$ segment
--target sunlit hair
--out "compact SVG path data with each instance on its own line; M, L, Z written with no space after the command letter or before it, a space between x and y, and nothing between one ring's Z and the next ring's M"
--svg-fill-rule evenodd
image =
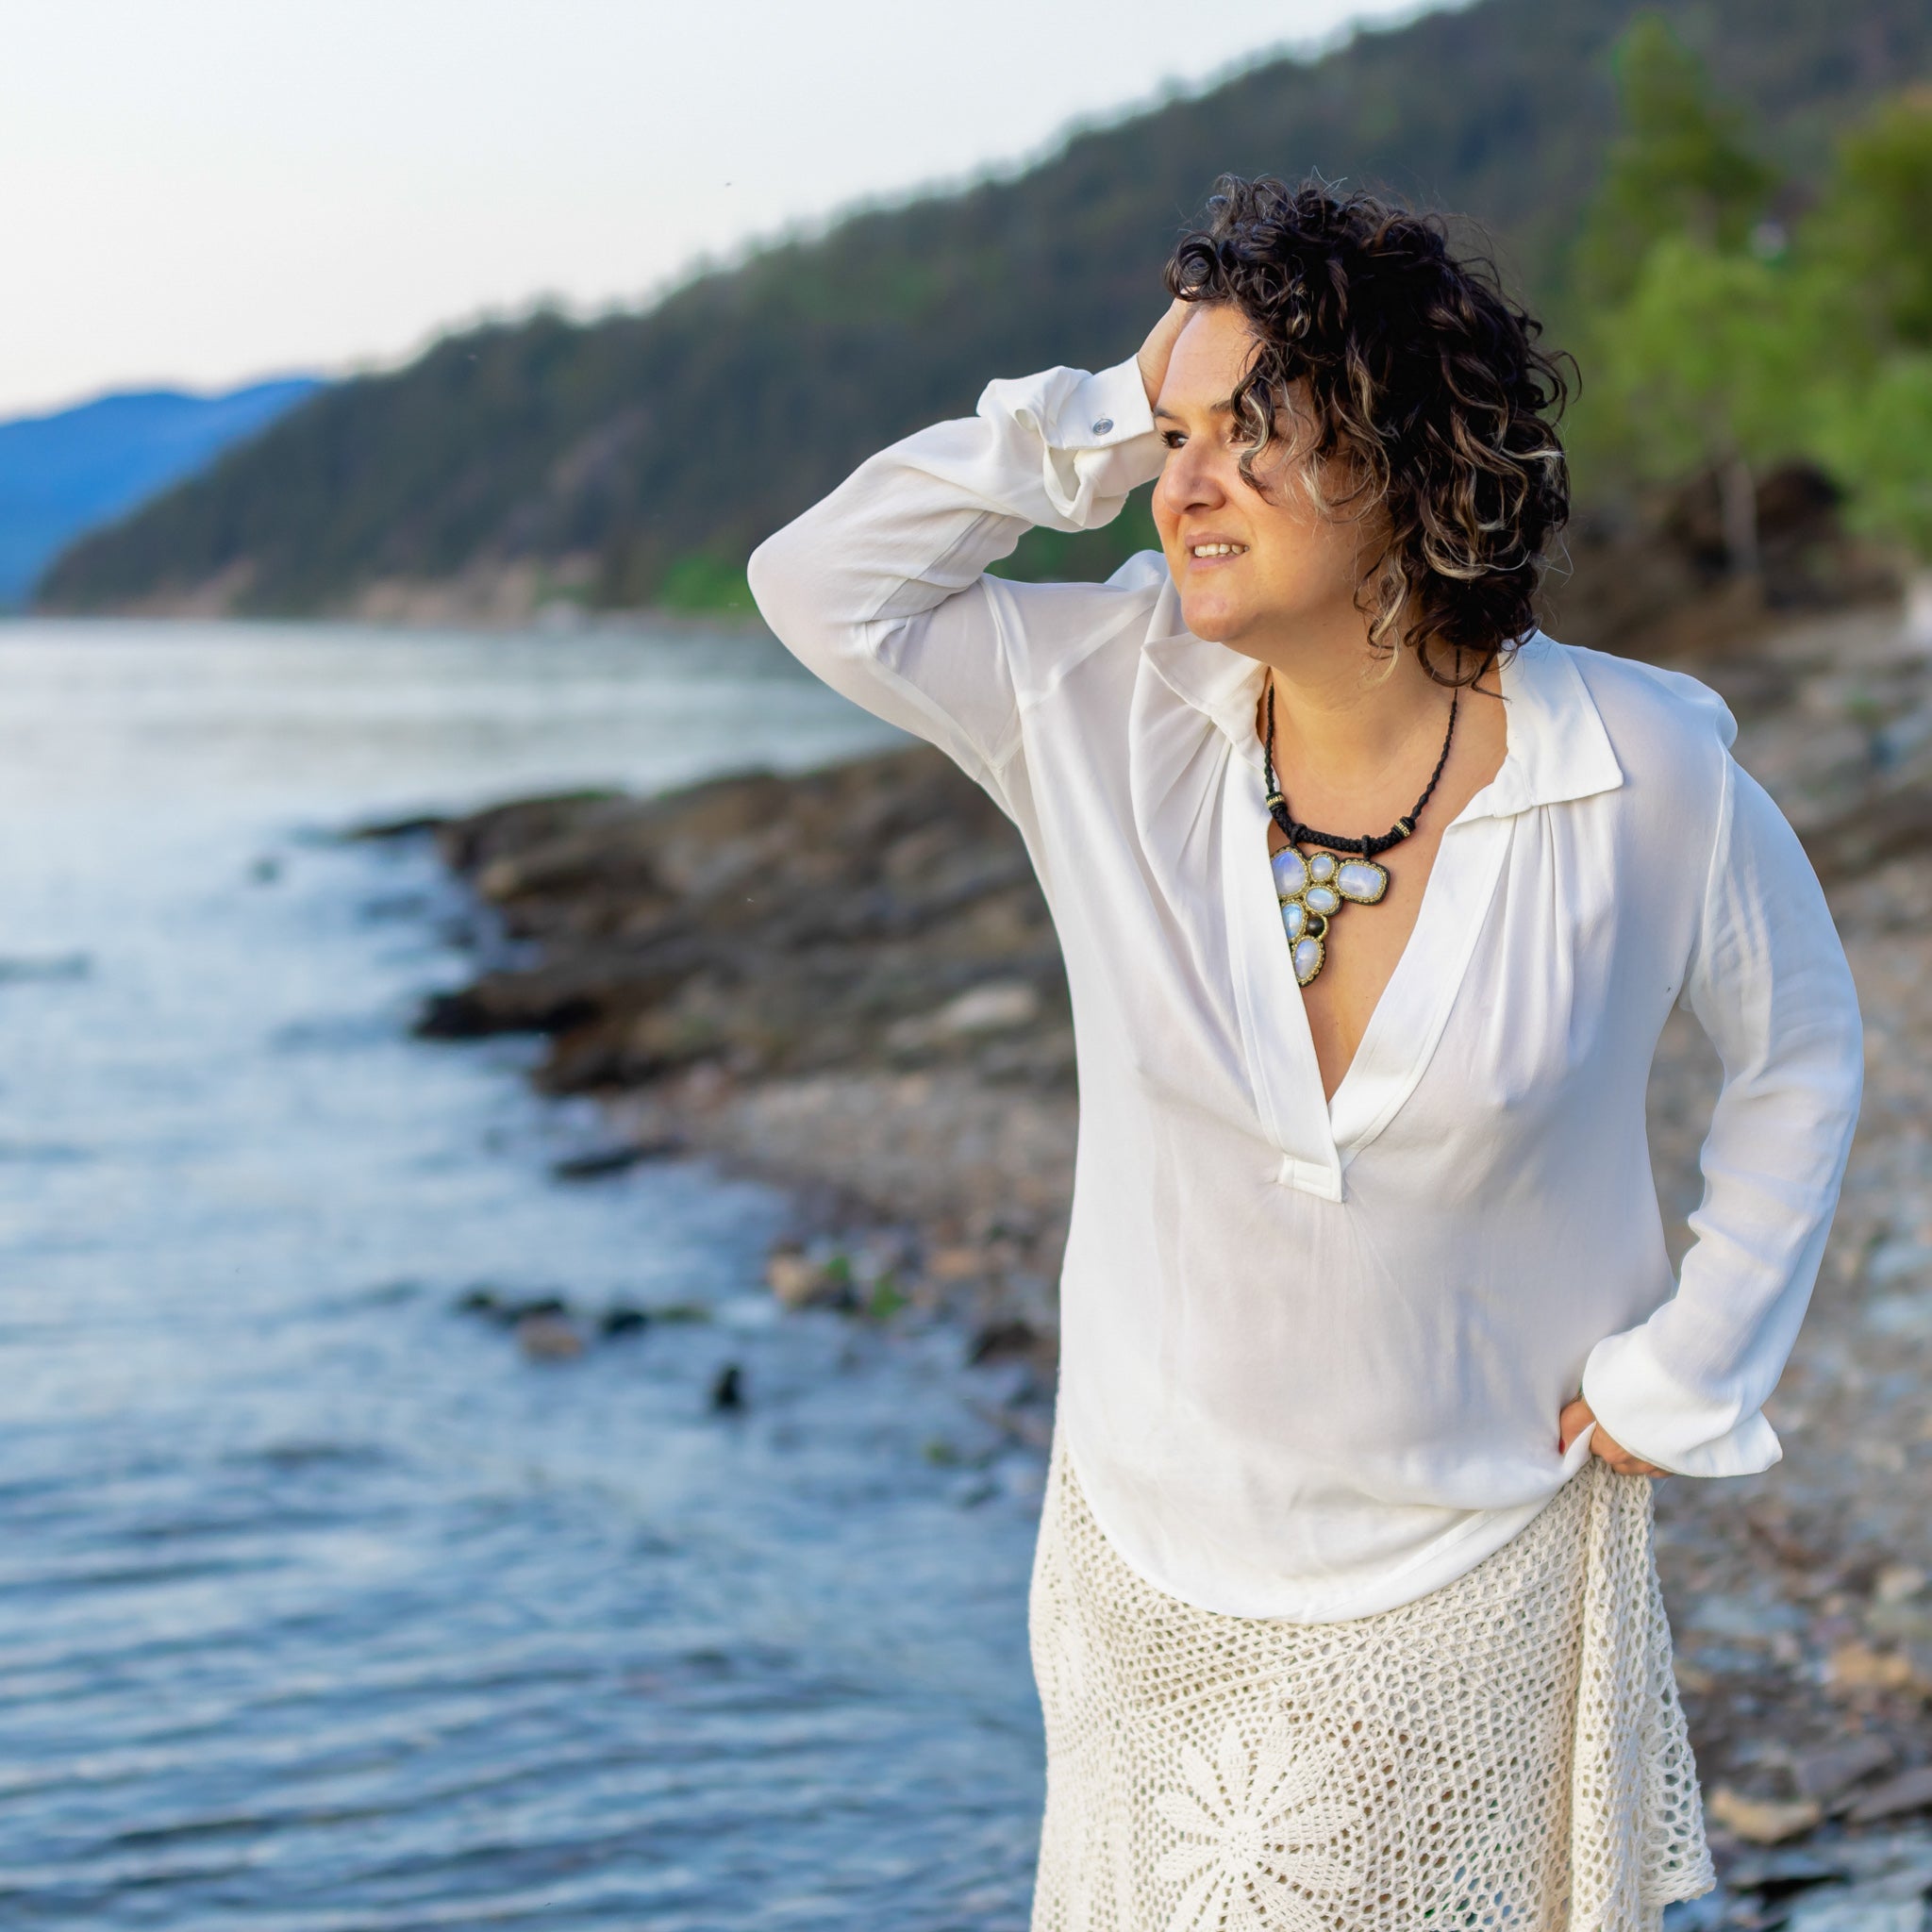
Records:
M1490 261L1452 254L1440 223L1365 193L1343 193L1315 179L1291 190L1277 180L1222 177L1202 226L1178 242L1164 273L1169 291L1190 302L1229 305L1245 319L1255 339L1255 356L1232 400L1247 443L1239 463L1244 480L1265 492L1291 465L1325 515L1357 518L1376 528L1381 547L1359 593L1374 646L1389 654L1407 643L1429 675L1444 684L1471 684L1534 627L1533 602L1545 550L1568 517L1568 472L1554 422L1569 393L1558 358L1537 348L1541 325L1505 296Z

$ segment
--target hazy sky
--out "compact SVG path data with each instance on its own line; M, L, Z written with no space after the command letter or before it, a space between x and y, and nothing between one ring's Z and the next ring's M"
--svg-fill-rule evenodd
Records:
M579 308L635 301L693 263L868 196L888 196L1036 152L1075 118L1106 115L1174 83L1195 84L1265 47L1330 37L1351 22L1413 14L1417 0L1276 0L1212 8L1174 0L0 0L0 256L7 291L0 338L0 415L57 406L107 388L161 382L208 387L294 369L335 371L396 359L448 325L554 294Z

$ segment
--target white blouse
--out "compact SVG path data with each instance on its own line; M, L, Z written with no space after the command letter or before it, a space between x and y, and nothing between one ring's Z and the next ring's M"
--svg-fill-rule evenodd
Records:
M1133 363L1095 375L1063 369L989 386L973 419L940 424L887 449L754 555L750 581L770 626L815 674L861 706L941 747L992 795L1024 833L1058 928L1072 992L1081 1105L1074 1199L1061 1286L1060 1425L1096 1521L1128 1563L1162 1591L1219 1612L1324 1623L1382 1611L1452 1581L1524 1527L1589 1453L1588 1436L1559 1455L1556 1418L1580 1386L1605 1428L1638 1456L1689 1475L1759 1472L1781 1454L1761 1408L1790 1351L1820 1263L1859 1102L1862 1055L1854 987L1815 875L1777 808L1728 755L1735 724L1715 694L1685 675L1533 638L1502 669L1508 746L1499 772L1445 830L1411 936L1333 1100L1325 1097L1271 876L1257 708L1262 666L1186 631L1163 558L1142 553L1104 584L1025 584L983 575L1033 524L1066 531L1104 525L1164 456ZM1646 1148L1644 1089L1661 1026L1682 1000L1721 1053L1725 1077L1706 1143L1695 1241L1673 1284Z

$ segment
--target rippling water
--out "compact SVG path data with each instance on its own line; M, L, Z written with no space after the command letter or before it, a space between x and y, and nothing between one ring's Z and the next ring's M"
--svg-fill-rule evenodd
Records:
M526 1046L425 1047L406 1035L418 997L464 971L444 932L454 901L426 852L333 841L355 818L597 780L658 786L751 762L805 765L880 741L880 732L758 641L711 638L473 640L311 628L9 625L0 634L0 1926L331 1932L469 1926L991 1928L1023 1924L1039 1803L1038 1720L1024 1657L1024 1602L1039 1472L980 1424L956 1337L878 1334L824 1315L774 1320L757 1271L782 1206L771 1193L684 1163L570 1187L549 1163L595 1140L594 1119L523 1091ZM480 1283L585 1303L704 1304L710 1320L652 1325L566 1365L536 1365L453 1302ZM706 1391L725 1361L742 1366L746 1408L714 1415Z

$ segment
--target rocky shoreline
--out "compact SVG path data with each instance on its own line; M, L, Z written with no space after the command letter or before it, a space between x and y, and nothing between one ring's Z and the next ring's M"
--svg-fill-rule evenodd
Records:
M799 1230L769 1261L770 1287L786 1305L835 1304L874 1320L939 1313L966 1324L974 1357L1024 1362L1002 1425L1037 1443L1049 1428L1056 1275L1071 1191L1075 1098L1067 992L1047 912L1014 830L972 783L923 746L791 779L751 774L654 800L594 794L522 800L432 827L440 851L484 908L475 980L428 1003L419 1027L428 1037L541 1033L541 1087L602 1099L625 1158L680 1150L709 1153L793 1185ZM1673 1924L1900 1929L1932 1873L1932 666L1888 606L1789 619L1744 608L1669 659L1718 687L1740 717L1740 756L1781 801L1825 881L1866 1005L1870 1061L1864 1118L1815 1305L1771 1412L1788 1451L1779 1468L1742 1482L1662 1484L1659 1553L1725 1892ZM1717 1074L1700 1035L1680 1017L1668 1031L1651 1088L1653 1159L1677 1252L1697 1196L1696 1148Z
M1016 833L988 797L938 754L920 746L804 775L724 778L658 799L581 795L519 801L434 827L440 852L488 910L484 969L470 985L427 1003L418 1031L435 1039L531 1031L547 1037L534 1077L544 1091L598 1096L626 1146L716 1155L791 1184L799 1197L795 1240L771 1257L771 1286L787 1304L940 1308L971 1324L976 1354L1029 1357L1050 1387L1056 1278L1071 1191L1074 1108L1073 1041L1064 977L1046 908Z

